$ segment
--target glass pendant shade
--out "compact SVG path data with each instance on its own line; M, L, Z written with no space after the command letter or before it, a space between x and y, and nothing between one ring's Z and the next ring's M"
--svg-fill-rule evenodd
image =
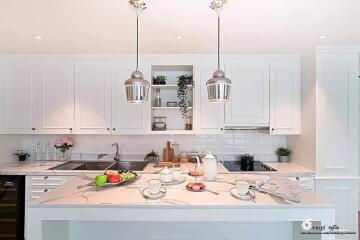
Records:
M138 103L136 104L144 103L148 98L148 94L150 86L149 82L144 79L143 75L140 71L136 70L131 74L131 78L125 81L125 88L126 92L127 100L130 103Z
M208 95L208 99L209 101L214 103L219 102L219 103L224 102L226 102L230 100L231 83L230 79L226 77L224 71L220 70L218 70L214 72L213 77L206 82Z

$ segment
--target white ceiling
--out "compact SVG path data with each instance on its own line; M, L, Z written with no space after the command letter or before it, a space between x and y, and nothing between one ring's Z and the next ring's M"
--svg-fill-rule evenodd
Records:
M56 53L60 54L83 53L133 53L135 49L135 15L129 6L127 0L0 0L0 53ZM298 53L306 49L311 49L320 44L360 44L359 0L229 0L226 8L223 12L222 23L222 47L224 53ZM208 8L210 0L147 0L148 8L141 17L140 36L140 49L142 53L214 53L216 49L216 15ZM328 35L328 39L320 41L319 36L324 34ZM42 40L33 39L35 34L43 36ZM176 40L175 35L183 35L184 39Z

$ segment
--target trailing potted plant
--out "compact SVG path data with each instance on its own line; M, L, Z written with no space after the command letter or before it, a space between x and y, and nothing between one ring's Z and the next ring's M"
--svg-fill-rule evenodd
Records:
M186 118L188 113L188 108L188 85L193 85L193 76L191 75L182 75L176 78L178 78L177 87L178 85L177 92L177 96L179 100L178 105L180 109L181 114L183 118Z
M20 162L21 161L25 161L28 156L29 158L30 154L29 154L23 150L16 150L16 154L15 152L14 155L18 156Z
M160 76L154 76L153 79L153 85L165 85L166 83L167 77L163 75L158 75Z
M286 163L286 162L290 162L290 158L291 150L287 149L289 148L282 147L277 149L276 153L278 156L278 158L279 162Z

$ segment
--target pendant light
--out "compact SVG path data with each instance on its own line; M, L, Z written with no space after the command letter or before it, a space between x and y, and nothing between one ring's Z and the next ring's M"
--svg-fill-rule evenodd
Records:
M216 11L217 12L218 20L218 53L217 51L218 57L218 69L214 72L213 77L206 82L209 102L215 102L213 103L221 102L225 102L229 101L230 97L231 85L231 80L225 76L225 72L221 70L220 65L220 15L222 8L226 2L226 0L213 0L210 5L211 9Z
M127 99L128 103L144 103L148 98L148 94L150 86L149 82L144 79L142 72L138 70L139 64L139 16L141 12L147 8L146 4L140 0L130 0L129 3L131 7L133 7L136 13L137 26L136 33L136 70L131 74L131 78L125 81L125 87Z

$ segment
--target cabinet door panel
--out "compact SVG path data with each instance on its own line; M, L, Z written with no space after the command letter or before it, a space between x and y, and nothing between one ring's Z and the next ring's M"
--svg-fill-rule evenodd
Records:
M1 119L0 118L1 126L1 132L7 134L33 134L37 132L37 76L36 72L37 70L35 65L27 62L15 61L0 62L0 75Z
M74 123L74 65L66 62L48 62L39 64L38 77L38 123L39 133L44 134L69 134L73 133Z
M318 54L317 59L316 117L316 144L317 174L322 175L331 175L358 176L359 136L359 111L358 107L359 87L358 71L359 61L359 56L356 54Z
M234 126L238 127L255 126L269 126L269 64L260 62L244 62L240 61L238 62L226 62L225 69L226 67L226 73L232 81L231 100L230 102L225 104L225 126Z
M271 134L288 135L301 134L301 87L300 66L298 62L278 62L271 64L270 77L270 122Z
M113 100L112 104L113 108L112 112L113 130L114 134L146 134L150 129L149 121L150 115L149 111L150 107L150 102L146 102L142 104L132 104L127 102L125 88L124 84L127 79L129 79L131 74L134 70L133 63L131 62L123 62L121 63L117 63L114 65L113 84ZM145 79L151 82L150 65L145 64L140 67Z
M77 63L75 69L75 103L75 118L76 134L111 134L111 64L104 62L83 62L81 63Z
M211 78L216 68L216 62L209 62L207 63L199 64L195 65L194 77L195 85L194 113L195 115L195 132L198 134L219 134L223 133L224 123L224 103L210 103L208 99L207 89L206 85L206 81Z

